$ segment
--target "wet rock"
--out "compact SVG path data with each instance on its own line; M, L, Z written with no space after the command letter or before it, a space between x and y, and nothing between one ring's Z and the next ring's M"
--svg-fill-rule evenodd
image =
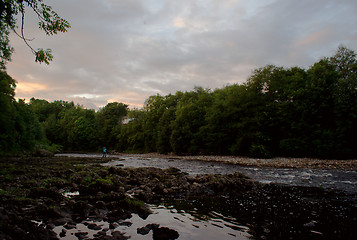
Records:
M153 240L170 240L177 239L179 237L179 233L176 230L170 229L166 227L161 227L159 228L154 228L153 231Z
M62 238L65 237L67 232L67 230L66 229L62 229L61 233L58 235Z
M147 235L151 230L151 229L145 226L146 227L138 228L137 229L137 233L143 235Z
M87 225L88 229L95 230L100 230L101 228L101 227L94 223L90 223Z
M146 225L147 226L141 228L137 228L137 233L143 235L147 235L152 229L156 229L159 228L159 224L150 224Z
M315 227L317 222L315 221L311 221L309 222L304 224L305 227L311 227L309 228Z
M106 208L106 203L103 201L97 201L95 205L96 205L97 208L104 209Z
M114 240L126 240L130 238L126 236L125 237L124 233L123 233L119 231L114 231L112 234Z
M112 222L114 223L110 223L109 226L110 229L114 229L118 227L120 225L118 223Z
M120 227L121 226L125 226L129 227L133 224L132 223L128 221L123 221L125 222L119 222Z
M56 219L52 220L52 224L54 224L56 226L65 225L66 224L68 219L64 218L58 218L60 219Z
M65 225L64 224L64 228L69 229L67 230L72 229L76 228L76 224L72 224L68 223Z
M99 230L96 234L92 235L95 237L99 237L97 238L103 239L103 236L107 236L107 231L109 230L104 229L100 231Z
M46 227L46 229L51 230L55 228L55 225L53 224L48 224Z
M86 239L88 234L88 232L78 232L76 233L75 234L75 235L79 240Z
M74 213L78 214L80 217L84 218L88 217L90 212L90 208L88 204L88 203L81 201L77 201L74 205Z

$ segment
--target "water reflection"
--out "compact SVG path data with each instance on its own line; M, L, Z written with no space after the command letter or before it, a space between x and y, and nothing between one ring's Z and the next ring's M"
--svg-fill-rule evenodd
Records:
M195 208L190 210L177 209L173 206L165 206L161 205L159 206L153 206L152 209L155 212L149 216L146 220L142 220L142 225L144 226L150 223L156 223L161 225L159 226L166 226L179 232L180 236L179 239L187 240L200 239L214 240L219 239L247 239L251 236L248 232L248 227L242 225L233 218L225 216L219 213L211 211L207 214L201 213ZM152 239L152 237L143 238L140 235L139 238L131 238L134 239Z
M178 232L180 240L191 240L204 239L209 240L226 239L224 240L235 239L246 240L251 238L251 236L248 232L249 228L240 224L236 219L213 211L205 213L200 213L196 207L185 211L179 203L176 205L181 207L177 209L174 205L149 205L153 212L153 213L145 219L140 218L137 214L133 214L131 218L124 221L129 224L121 224L119 221L115 229L109 229L109 223L102 221L96 221L88 220L78 224L72 229L65 230L66 234L61 236L61 232L63 232L64 226L59 226L54 229L60 239L67 240L77 239L76 235L79 233L85 233L85 236L91 238L95 237L97 233L104 230L109 237L114 231L119 231L128 236L133 240L149 240L153 239L153 234L151 230L147 235L138 234L137 229L147 226L149 224L158 224L162 227L167 227ZM97 230L89 229L88 223L93 223L101 228Z

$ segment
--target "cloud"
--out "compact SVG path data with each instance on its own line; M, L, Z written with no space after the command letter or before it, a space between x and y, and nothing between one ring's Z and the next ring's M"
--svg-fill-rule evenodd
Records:
M296 66L308 67L321 57L332 55L341 42L351 49L357 49L357 14L357 2L349 0L318 0L314 1L302 0L285 1L281 0L260 1L256 0L212 0L198 1L184 0L180 1L138 0L125 1L107 0L100 1L92 0L63 0L48 2L59 14L71 23L72 27L67 33L49 37L37 30L36 16L28 15L26 19L26 35L36 39L30 43L35 47L52 48L55 59L49 66L34 63L34 57L24 44L15 35L11 36L11 42L16 51L12 62L8 64L8 73L23 85L17 91L17 97L26 98L36 97L51 100L59 99L78 102L89 108L98 108L113 100L125 103L133 107L141 106L148 97L159 93L164 95L178 91L191 91L195 85L213 89L223 87L228 84L244 82L255 68L270 64L281 66ZM45 90L34 87L28 92L22 91L27 86L46 86Z
M43 91L49 88L45 85L37 83L29 82L19 82L17 83L16 92L18 94L32 94L39 91ZM31 76L27 76L30 78L31 80Z
M176 17L173 21L174 26L178 28L182 28L185 27L186 23L185 25L185 21L184 19L180 17Z

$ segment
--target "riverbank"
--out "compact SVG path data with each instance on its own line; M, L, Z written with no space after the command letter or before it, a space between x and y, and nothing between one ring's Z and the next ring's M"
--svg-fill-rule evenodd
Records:
M129 235L124 231L120 230L120 226L134 224L127 221L134 213L145 220L152 212L148 204L167 204L179 211L188 211L192 209L203 214L201 218L205 219L210 212L218 213L224 217L237 219L249 235L257 239L353 239L357 233L357 202L356 197L343 192L329 191L321 188L301 187L292 187L275 184L261 184L250 179L241 174L217 175L212 174L192 176L172 167L165 170L154 168L126 168L104 167L100 165L109 160L101 158L46 157L46 158L26 158L0 159L0 239L17 239L54 239L129 239ZM181 233L172 225L153 224L140 226L130 239L142 239L140 234L152 234L152 239L176 239Z
M213 162L219 162L232 164L246 166L264 167L285 168L301 168L324 169L329 169L348 170L357 171L357 159L345 160L327 160L323 159L301 158L283 158L261 159L250 158L246 157L228 156L207 156L209 155L201 156L200 155L194 156L189 156L167 155L155 153L147 153L145 154L116 154L118 155L138 157L145 158L167 158L174 159L191 160L195 160Z

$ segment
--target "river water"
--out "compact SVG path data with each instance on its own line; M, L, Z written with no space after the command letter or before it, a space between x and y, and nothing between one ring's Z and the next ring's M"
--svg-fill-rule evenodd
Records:
M285 184L291 186L305 186L322 187L328 189L340 190L352 194L357 193L357 171L310 169L276 168L262 167L247 167L225 163L211 162L207 162L195 160L185 160L165 158L154 158L127 156L121 156L111 155L111 160L103 165L114 167L154 167L164 169L173 167L189 174L228 174L239 172L253 179L262 183L272 183ZM200 239L236 239L247 240L252 238L248 227L240 223L238 219L213 211L203 214L199 213L196 209L177 209L172 205L150 205L150 209L154 212L146 219L141 219L138 215L133 214L131 219L125 220L133 223L128 226L118 226L117 230L123 232L133 240L145 239L152 239L152 231L147 235L141 235L137 233L137 229L152 223L159 224L163 227L168 227L179 232L181 240ZM78 239L73 235L78 231L84 231L89 233L88 237L92 237L95 233L82 224L78 224L76 229L69 231L66 237L59 239L65 240ZM101 157L101 154L59 154L56 156L81 157ZM104 222L97 222L96 224L108 229L108 223ZM55 229L58 234L62 231L63 226ZM110 231L106 234L110 235Z
M207 162L195 160L185 160L165 158L155 158L141 157L121 156L111 155L110 157L114 159L102 165L106 166L121 167L154 167L164 169L172 167L180 169L180 170L189 174L231 174L236 172L240 172L253 179L262 183L271 183L286 184L292 186L298 186L321 187L327 189L340 190L352 194L357 192L357 171L339 170L311 169L282 168L260 167L248 167L224 163L214 162ZM87 157L101 157L101 154L58 154L58 156Z
M151 214L145 219L140 218L137 214L132 214L132 217L119 224L115 229L109 229L109 223L104 221L94 222L96 221L85 221L76 225L76 228L66 230L66 237L58 237L63 240L75 240L79 239L74 235L79 232L85 232L87 237L90 239L94 238L96 234L106 228L106 235L109 236L115 231L119 231L123 233L132 240L149 240L153 239L153 235L152 231L144 235L138 233L137 230L146 226L149 224L158 224L163 227L168 227L175 230L179 233L179 239L186 240L196 240L198 239L213 240L221 239L228 240L232 239L245 240L251 239L252 235L248 233L249 229L247 226L242 225L234 218L225 216L216 212L211 212L204 215L195 210L186 211L181 209L177 211L173 206L155 205L149 205L149 206L153 213ZM101 228L100 230L94 230L87 227L88 223L94 223ZM64 226L57 226L54 230L59 236L63 229L65 229Z

